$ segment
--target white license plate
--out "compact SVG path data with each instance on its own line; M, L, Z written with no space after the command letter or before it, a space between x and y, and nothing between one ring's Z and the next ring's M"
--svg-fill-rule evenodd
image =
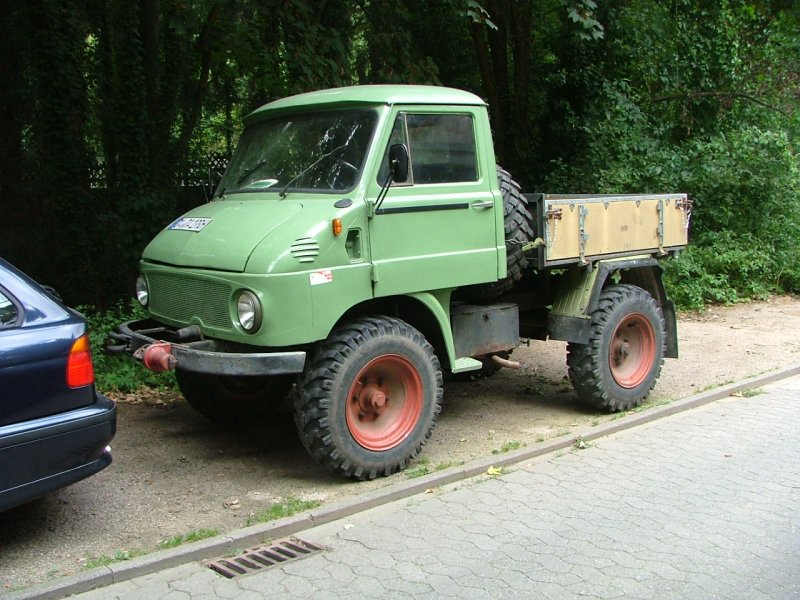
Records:
M167 227L170 230L179 230L195 232L199 232L213 220L210 218L193 218L183 217L185 218L180 218Z

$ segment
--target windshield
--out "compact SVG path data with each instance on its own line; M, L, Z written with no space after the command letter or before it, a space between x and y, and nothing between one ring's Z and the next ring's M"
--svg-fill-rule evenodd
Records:
M377 119L377 113L372 110L349 110L288 115L254 124L244 131L218 189L217 195L243 192L272 191L345 192L353 188L359 179L368 147Z

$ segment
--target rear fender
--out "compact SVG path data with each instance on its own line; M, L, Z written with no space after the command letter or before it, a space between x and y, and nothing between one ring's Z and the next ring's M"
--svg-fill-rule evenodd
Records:
M572 267L562 279L550 312L548 316L548 332L551 339L583 344L588 343L591 325L591 314L597 307L600 294L613 274L619 272L621 282L636 285L648 291L660 305L665 320L666 336L666 358L678 358L677 322L674 304L668 299L662 280L662 269L657 260L651 257L635 257L629 258L598 261L593 268Z

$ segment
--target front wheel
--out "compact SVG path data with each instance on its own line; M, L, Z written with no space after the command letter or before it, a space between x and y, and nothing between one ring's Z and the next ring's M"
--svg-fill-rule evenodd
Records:
M403 321L392 317L381 316L361 318L337 328L316 350L299 382L294 395L295 419L301 440L315 460L336 474L363 480L391 474L405 467L418 453L430 436L440 409L443 391L441 368L432 348L421 333Z
M618 411L627 410L640 404L649 394L659 375L665 352L665 322L659 305L647 291L634 285L621 284L609 286L601 292L597 307L592 314L590 339L588 344L569 343L567 347L567 361L569 377L580 398L589 405L608 411Z

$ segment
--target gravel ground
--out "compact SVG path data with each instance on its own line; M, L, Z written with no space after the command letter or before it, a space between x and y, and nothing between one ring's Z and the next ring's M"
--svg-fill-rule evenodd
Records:
M611 418L581 405L566 379L565 344L557 342L532 342L513 353L523 367L517 371L504 370L487 380L448 383L443 408L435 433L420 459L406 472L372 482L351 482L328 476L310 460L297 439L290 413L284 409L271 421L235 427L216 426L194 413L178 395L145 393L118 398L118 434L113 443L114 464L96 476L0 516L0 593L77 572L100 560L153 552L161 541L204 528L225 532L240 528L265 508L288 499L312 500L324 503L372 490L422 471L458 464L511 447L527 445L568 432L574 432ZM781 367L800 364L800 298L776 297L768 301L716 308L697 314L681 314L679 320L681 359L666 361L650 402L661 403Z

